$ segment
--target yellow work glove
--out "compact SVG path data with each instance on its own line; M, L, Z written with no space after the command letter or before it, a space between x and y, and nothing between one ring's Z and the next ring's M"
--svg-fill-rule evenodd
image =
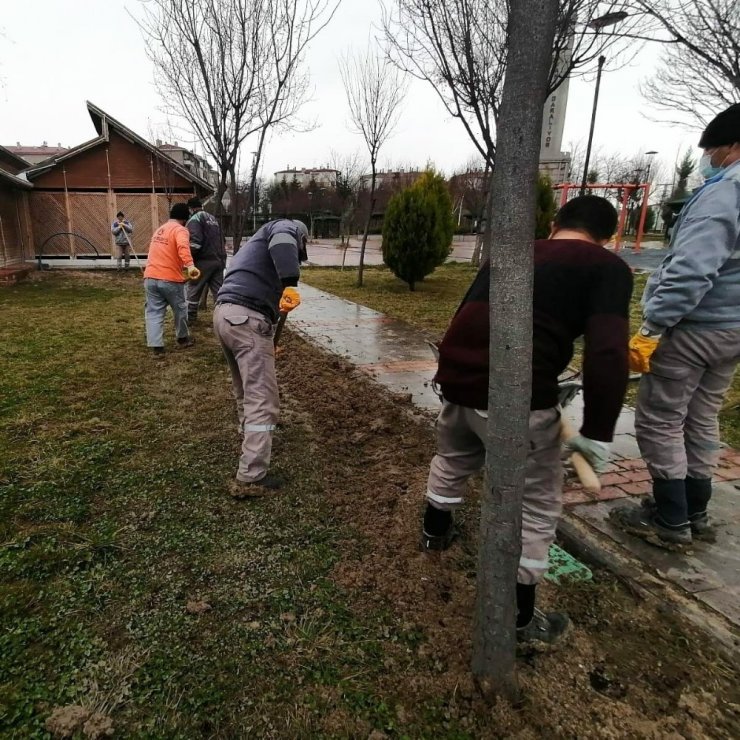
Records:
M660 340L660 335L647 336L639 332L630 340L628 353L629 359L629 367L633 372L646 373L650 372L650 359L657 348Z
M199 279L201 275L201 271L193 265L191 265L185 268L184 267L184 272L189 280L194 280L194 281Z
M301 302L300 295L295 287L286 287L283 292L279 305L279 312L287 314L299 306Z

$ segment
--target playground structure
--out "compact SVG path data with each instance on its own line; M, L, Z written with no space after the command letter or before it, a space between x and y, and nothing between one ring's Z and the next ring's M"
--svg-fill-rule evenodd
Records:
M587 190L621 190L621 196L617 230L614 240L614 251L619 252L622 247L624 231L628 210L628 204L634 193L642 190L641 206L634 247L635 253L640 251L649 204L650 183L639 184L631 183L607 183L605 184L587 184ZM561 208L568 201L570 192L575 191L577 195L581 188L580 184L565 183L556 185L552 189L561 191L560 204Z

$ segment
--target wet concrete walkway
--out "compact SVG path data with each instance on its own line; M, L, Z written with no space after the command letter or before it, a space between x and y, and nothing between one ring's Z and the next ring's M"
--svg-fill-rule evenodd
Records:
M617 434L612 448L613 461L608 472L602 476L602 492L597 496L588 495L576 484L568 486L565 491L566 520L572 519L588 527L590 531L637 558L650 574L671 583L684 594L712 608L740 629L740 451L724 450L720 468L717 472L712 512L720 527L717 544L697 543L691 554L670 553L629 536L611 526L608 516L610 509L630 498L643 496L651 491L650 477L640 457L634 433L634 413L626 407L617 425ZM437 412L441 405L430 384L436 365L427 340L432 338L402 322L370 309L303 284L301 290L303 302L299 310L291 315L289 326L314 344L347 360L392 392L408 396L417 407L428 412ZM578 396L565 412L576 426L580 426L581 400Z

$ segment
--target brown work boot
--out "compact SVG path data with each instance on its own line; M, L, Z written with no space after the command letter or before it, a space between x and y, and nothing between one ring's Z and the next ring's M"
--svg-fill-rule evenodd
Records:
M193 347L195 344L195 339L190 336L186 336L188 337L177 338L177 344L180 349Z
M282 480L269 474L257 481L252 482L248 482L237 480L232 481L229 486L229 492L232 497L236 499L257 498L269 495L282 487Z

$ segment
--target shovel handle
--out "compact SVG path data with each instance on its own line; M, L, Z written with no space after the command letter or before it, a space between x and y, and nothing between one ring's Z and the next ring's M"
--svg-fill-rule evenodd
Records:
M573 452L570 458L571 463L575 470L581 484L586 492L593 494L599 493L601 489L601 483L596 473L583 455L578 452ZM567 421L561 418L561 440L564 442L577 435Z
M273 340L274 342L274 346L277 347L284 326L287 319L288 313L281 312L279 316L278 322L275 331Z

